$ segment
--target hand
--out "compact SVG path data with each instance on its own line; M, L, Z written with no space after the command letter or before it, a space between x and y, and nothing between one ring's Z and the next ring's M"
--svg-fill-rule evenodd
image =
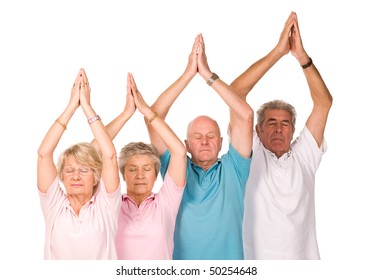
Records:
M126 112L131 116L133 115L136 109L136 106L134 102L134 98L131 91L131 86L130 75L128 72L127 79L127 87L126 102L124 110L124 112Z
M198 37L199 37L198 52L197 62L198 70L199 74L206 80L209 79L212 74L211 70L209 68L208 61L207 63L207 58L205 52L205 46L202 34L199 34Z
M198 50L200 42L200 37L199 35L195 38L191 53L190 54L188 59L188 63L186 68L185 73L189 74L193 78L198 71L197 58L198 54Z
M283 56L289 53L291 46L290 36L293 29L294 23L296 19L296 14L292 11L286 22L283 30L281 33L278 44L277 43L276 50Z
M130 86L132 97L133 95L134 102L137 109L143 114L145 114L145 111L146 109L151 110L150 108L144 100L141 94L138 90L132 74L130 73L128 73L128 78Z
M82 68L80 72L81 74L79 78L80 98L80 102L82 106L89 105L90 107L90 96L91 90L89 84L88 79L86 75L85 70Z
M298 21L297 16L294 12L294 21L293 26L291 31L290 42L290 50L292 55L299 61L300 65L307 63L310 59L303 47L302 41L298 24Z
M75 81L71 90L71 95L70 99L69 104L73 106L75 109L79 107L80 103L79 88L80 78L81 74L81 70L79 70L78 74L76 77Z

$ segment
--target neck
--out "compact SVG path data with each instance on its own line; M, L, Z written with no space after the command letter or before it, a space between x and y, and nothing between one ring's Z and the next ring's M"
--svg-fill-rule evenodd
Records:
M92 196L82 195L68 195L68 198L71 206L74 210L77 215L79 215L80 209L90 200Z
M213 160L203 161L196 161L192 160L193 162L204 170L207 171L215 164L217 160L211 161Z
M136 194L128 193L128 196L134 201L138 208L141 204L141 203L151 195L151 193L143 194Z

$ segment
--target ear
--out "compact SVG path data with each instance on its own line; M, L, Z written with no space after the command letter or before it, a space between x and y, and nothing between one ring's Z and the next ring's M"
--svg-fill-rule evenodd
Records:
M222 148L223 138L222 136L220 139L219 151L221 151Z
M187 152L191 153L190 152L190 146L188 140L186 140L188 139L184 140L185 146L187 150Z
M261 130L258 124L257 123L255 127L257 135L260 135L261 131Z

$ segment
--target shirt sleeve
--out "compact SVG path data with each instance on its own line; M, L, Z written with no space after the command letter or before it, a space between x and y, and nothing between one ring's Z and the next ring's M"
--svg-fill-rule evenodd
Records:
M42 210L43 213L45 218L49 216L53 211L55 209L60 207L67 198L65 193L63 189L62 189L60 185L59 179L57 176L51 185L48 189L46 193L45 193L38 191Z
M102 179L101 178L96 194L96 199L105 201L104 203L106 204L107 208L111 210L114 215L118 215L120 211L121 201L121 189L120 182L118 187L114 192L109 194L106 189L105 185Z
M178 187L169 173L166 173L164 179L163 184L159 192L159 197L164 200L167 205L177 213L178 211L179 205L180 205L184 189L184 185L183 187Z
M227 156L229 160L232 164L238 179L242 188L245 188L246 182L248 178L250 171L251 161L252 157L248 158L245 158L241 156L231 144L229 144L229 149L227 155Z
M161 164L160 169L160 171L163 181L168 168L170 160L170 155L171 157L169 150L167 150L161 155L160 160Z
M292 148L301 158L302 162L306 163L306 166L309 166L314 173L319 166L323 155L327 150L327 144L324 138L320 148L315 139L306 126L304 128L294 142Z

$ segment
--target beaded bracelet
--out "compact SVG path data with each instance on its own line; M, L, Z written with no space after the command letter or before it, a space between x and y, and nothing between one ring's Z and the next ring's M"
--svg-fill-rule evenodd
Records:
M98 120L102 120L101 119L99 115L96 115L88 119L88 121L89 125L90 125L96 121Z

